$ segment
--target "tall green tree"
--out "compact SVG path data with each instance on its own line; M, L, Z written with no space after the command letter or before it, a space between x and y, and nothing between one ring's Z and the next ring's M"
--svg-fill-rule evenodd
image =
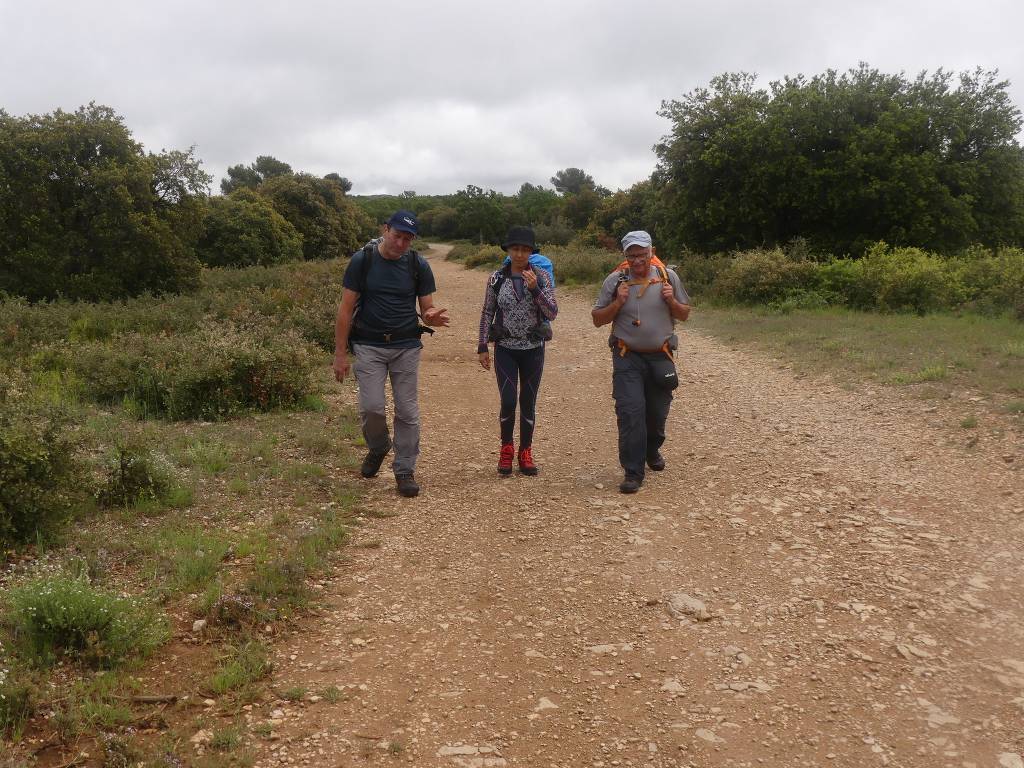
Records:
M150 154L134 141L122 118L109 107L91 104L72 113L62 112L17 118L0 111L0 290L34 300L64 297L92 300L113 299L142 293L186 290L197 283L200 266L194 254L194 243L200 232L203 204L210 180L191 150Z
M911 79L862 66L841 74L832 70L809 79L799 76L772 83L768 89L757 88L754 75L724 74L677 100L663 103L660 114L672 121L672 131L655 148L660 162L653 178L668 212L665 235L673 245L712 251L782 244L802 236L820 251L858 254L876 240L949 253L973 242L992 245L1024 243L1024 152L1015 138L1021 127L1021 116L995 72L977 71L956 76L941 70Z
M585 188L594 189L596 185L594 179L582 169L573 167L558 170L550 180L556 191L563 194L577 194Z
M347 194L351 191L353 185L351 181L348 179L335 172L325 174L324 179L327 180L336 182L341 188L343 192Z
M276 211L269 200L253 191L244 189L230 195L211 198L203 223L203 232L195 251L204 265L219 267L243 267L274 264L303 258L302 238L294 226Z
M527 182L522 184L514 199L521 214L521 220L532 225L537 225L549 222L560 213L561 200L558 194L553 190L545 188L541 185L534 185Z
M261 183L258 189L259 194L269 200L277 212L301 234L303 255L307 260L331 258L350 254L363 244L362 236L370 226L366 215L351 202L336 182L304 173L277 175Z
M457 213L457 237L490 243L500 243L507 231L509 224L509 212L504 203L503 196L493 190L486 190L474 185L468 185L465 190L461 190L454 196L453 205Z
M238 164L227 169L227 177L221 180L220 185L222 193L227 194L242 188L255 189L266 180L279 176L291 175L293 171L290 165L273 157L273 156L260 156L249 166Z

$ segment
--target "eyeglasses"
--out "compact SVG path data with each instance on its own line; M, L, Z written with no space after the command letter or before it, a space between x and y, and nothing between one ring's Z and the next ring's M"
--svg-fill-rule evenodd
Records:
M650 255L647 251L635 254L625 254L625 258L630 261L635 260L648 258Z

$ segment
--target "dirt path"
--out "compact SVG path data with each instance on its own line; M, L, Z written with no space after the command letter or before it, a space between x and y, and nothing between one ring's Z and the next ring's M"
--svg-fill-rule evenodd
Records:
M260 743L257 765L576 766L1019 766L1024 747L1024 489L1019 434L990 432L969 449L952 413L889 391L849 393L691 332L682 333L681 385L670 417L666 472L653 474L637 496L620 496L606 331L592 328L587 302L563 296L543 380L535 451L541 477L497 478L497 393L492 374L480 369L473 351L485 274L444 263L438 254L431 260L454 326L426 341L422 372L423 452L417 474L425 489L417 500L398 499L389 474L367 482L370 508L394 516L370 520L357 532L348 561L324 584L322 609L278 654L275 688L306 687L306 701L257 704L246 716L274 734ZM702 622L670 614L670 601L681 592L703 601L712 617Z

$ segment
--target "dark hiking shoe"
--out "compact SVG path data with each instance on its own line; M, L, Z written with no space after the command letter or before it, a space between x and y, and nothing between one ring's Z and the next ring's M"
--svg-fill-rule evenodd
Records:
M377 475L384 460L391 448L381 453L368 452L365 457L360 468L361 475L365 478L372 478Z
M521 473L528 476L536 476L540 470L533 461L531 446L525 448L521 448L518 454L518 464Z
M636 493L640 488L642 483L642 479L633 475L626 475L620 484L619 489L621 493L626 494Z
M411 474L396 475L396 481L398 493L404 497L416 497L421 489L414 479L414 475L410 473Z
M498 473L502 475L508 475L512 473L513 467L513 461L515 454L515 449L513 443L502 444L499 457L497 468Z
M655 453L647 457L647 466L654 471L663 471L666 465L663 456L658 452Z

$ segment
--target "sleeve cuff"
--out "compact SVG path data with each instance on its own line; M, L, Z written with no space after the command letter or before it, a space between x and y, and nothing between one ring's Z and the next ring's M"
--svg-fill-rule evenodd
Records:
M483 354L488 352L489 350L487 344L479 344L477 350L477 354Z

